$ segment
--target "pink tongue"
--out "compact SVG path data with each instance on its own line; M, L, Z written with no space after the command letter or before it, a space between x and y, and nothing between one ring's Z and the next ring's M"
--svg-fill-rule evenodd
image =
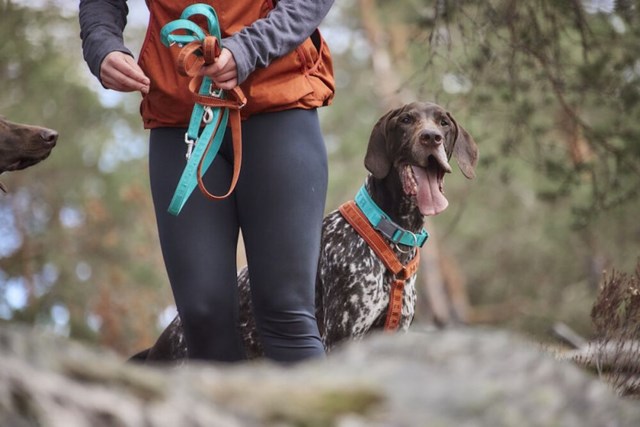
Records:
M439 172L437 168L429 168L429 170L413 166L412 169L418 185L417 192L417 202L421 213L426 216L437 215L446 209L448 205L448 201L440 189L438 181L438 174Z

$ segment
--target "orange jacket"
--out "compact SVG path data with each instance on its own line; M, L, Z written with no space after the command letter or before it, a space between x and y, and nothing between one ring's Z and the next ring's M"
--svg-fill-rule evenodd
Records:
M247 98L247 104L241 111L243 119L254 113L278 111L295 108L310 109L330 104L334 94L334 84L332 62L328 48L317 30L316 32L293 51L273 61L268 67L256 69L240 86ZM187 127L194 103L187 88L189 78L177 74L175 63L180 47L165 48L160 41L160 29L167 23L178 18L185 7L194 2L186 0L147 0L150 13L150 20L139 58L139 64L151 81L150 91L142 99L141 112L145 128L167 127ZM265 17L274 6L273 0L255 1L231 1L213 0L208 2L217 10L223 38L227 37L259 19Z

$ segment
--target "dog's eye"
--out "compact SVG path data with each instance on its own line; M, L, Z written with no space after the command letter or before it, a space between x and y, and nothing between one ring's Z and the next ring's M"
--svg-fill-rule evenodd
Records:
M445 119L441 119L440 124L442 126L449 126L449 122Z
M404 124L409 124L413 122L413 118L409 115L405 115L400 118L400 122Z

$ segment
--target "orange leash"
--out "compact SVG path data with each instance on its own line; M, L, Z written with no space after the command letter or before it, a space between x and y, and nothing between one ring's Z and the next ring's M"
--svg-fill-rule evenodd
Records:
M210 199L219 200L228 197L234 190L239 177L242 159L241 109L247 102L246 98L239 86L225 93L231 98L223 99L212 94L211 96L203 95L198 91L203 77L197 75L202 66L214 63L217 59L221 51L218 38L208 35L202 41L196 40L185 45L181 50L177 60L177 70L182 75L190 77L189 90L195 103L212 108L228 108L230 112L229 120L232 134L233 158L233 172L231 184L227 193L221 196L215 195L207 190L202 179L204 161L213 141L213 136L209 140L203 156L198 165L197 179L199 188L204 195ZM212 135L216 134L222 120L221 116L216 125L216 129Z

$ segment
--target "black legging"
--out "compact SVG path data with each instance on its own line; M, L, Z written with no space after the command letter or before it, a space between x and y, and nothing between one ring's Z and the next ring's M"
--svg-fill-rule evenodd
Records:
M291 110L253 116L242 123L243 157L240 177L233 196L221 201L208 200L196 188L179 215L175 217L166 211L185 164L184 128L154 128L150 135L150 179L163 255L178 310L182 319L190 358L224 361L237 361L246 358L237 326L238 309L236 252L239 230L242 230L250 274L253 311L267 357L278 361L291 362L324 354L314 314L314 288L327 183L327 157L316 110ZM207 188L216 195L227 191L232 171L232 148L229 129L219 153L204 178Z

